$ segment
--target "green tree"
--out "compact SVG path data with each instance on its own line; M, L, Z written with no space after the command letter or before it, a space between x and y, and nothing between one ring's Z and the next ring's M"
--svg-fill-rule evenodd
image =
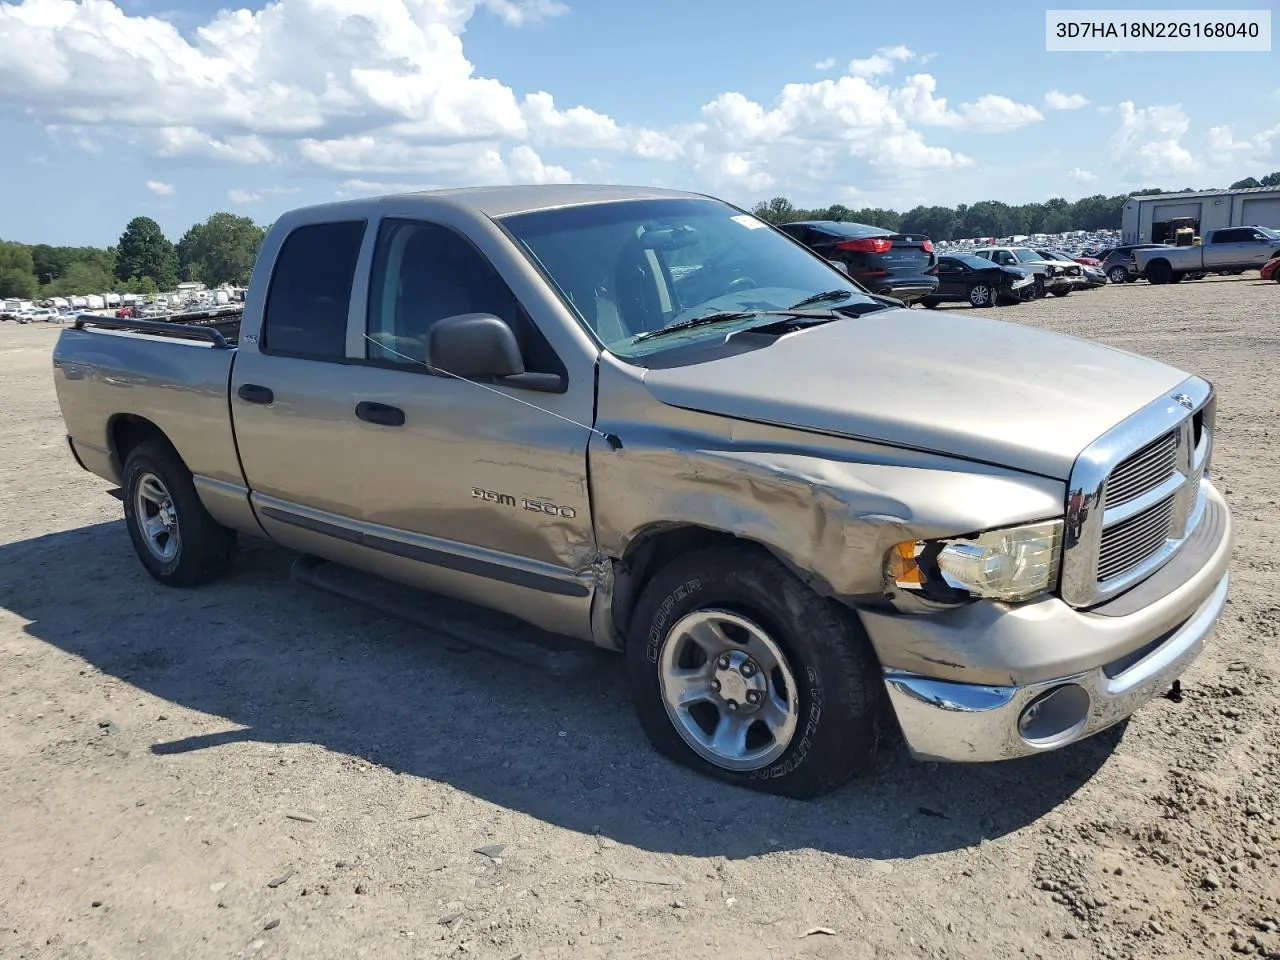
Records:
M756 216L774 224L780 224L804 218L798 215L792 203L784 197L775 197L771 201L758 203L753 211Z
M944 241L953 239L955 235L956 211L951 208L938 206L918 206L902 215L899 230L905 233L921 233L936 241Z
M1259 187L1263 185L1260 181L1253 177L1246 177L1246 178L1236 181L1231 184L1229 189L1234 190Z
M247 283L265 233L249 218L219 211L202 223L191 227L177 245L177 256L182 276L188 280L199 280L211 285Z
M149 217L135 217L127 226L118 243L114 274L119 280L126 281L135 276L150 276L161 289L170 289L177 283L177 259L173 245L164 235L159 225Z
M24 245L10 242L0 242L0 297L11 298L32 299L38 294L38 282L36 278L30 249Z
M1260 179L1259 185L1268 187L1275 186L1280 186L1280 170L1269 174Z

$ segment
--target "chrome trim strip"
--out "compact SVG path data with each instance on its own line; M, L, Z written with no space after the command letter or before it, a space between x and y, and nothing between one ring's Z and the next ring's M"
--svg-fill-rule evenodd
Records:
M566 569L473 546L360 521L352 520L259 494L254 492L249 499L262 517L387 554L435 566L556 595L586 598L592 592L589 584Z
M1140 581L1168 561L1195 525L1204 508L1198 475L1207 462L1212 443L1214 388L1205 379L1192 375L1163 397L1139 410L1090 444L1077 458L1068 483L1060 591L1063 601L1076 608L1098 604ZM1137 567L1099 584L1097 577L1103 529L1109 525L1105 507L1105 487L1108 476L1121 462L1163 434L1178 430L1177 479L1173 523L1179 526L1178 534ZM1202 436L1195 450L1191 451L1193 417L1202 410ZM1132 501L1113 508L1112 524L1123 518ZM1148 506L1161 498L1148 501L1145 495L1140 500Z

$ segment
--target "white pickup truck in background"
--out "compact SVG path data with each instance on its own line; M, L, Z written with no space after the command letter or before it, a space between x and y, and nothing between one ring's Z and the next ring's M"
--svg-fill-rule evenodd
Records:
M1165 246L1134 250L1134 255L1138 272L1153 284L1176 283L1189 274L1220 273L1239 273L1251 269L1260 269L1269 259L1280 255L1280 232L1261 226L1223 228L1209 231L1199 245L1181 247Z

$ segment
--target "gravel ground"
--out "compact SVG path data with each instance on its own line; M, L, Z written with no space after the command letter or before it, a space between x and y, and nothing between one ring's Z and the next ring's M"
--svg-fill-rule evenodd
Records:
M290 583L288 554L265 545L247 548L229 580L190 593L160 588L142 573L106 485L77 469L66 451L48 363L57 328L0 327L0 601L0 956L29 958L326 957L787 957L1117 957L1280 956L1280 676L1276 497L1280 289L1250 276L1161 287L1139 284L1002 309L999 316L1098 339L1208 375L1220 388L1216 473L1239 523L1232 598L1213 644L1184 679L1181 703L1157 698L1121 728L1054 755L983 767L938 766L887 755L880 774L812 804L763 797L708 782L651 754L627 705L620 660L603 655L589 675L558 679Z

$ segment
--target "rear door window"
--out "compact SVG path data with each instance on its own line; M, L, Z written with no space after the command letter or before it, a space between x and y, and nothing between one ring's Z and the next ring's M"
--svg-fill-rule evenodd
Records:
M262 353L325 361L341 361L345 355L346 330L352 285L367 222L361 220L311 224L297 228L286 238L277 257L266 304L260 348Z

